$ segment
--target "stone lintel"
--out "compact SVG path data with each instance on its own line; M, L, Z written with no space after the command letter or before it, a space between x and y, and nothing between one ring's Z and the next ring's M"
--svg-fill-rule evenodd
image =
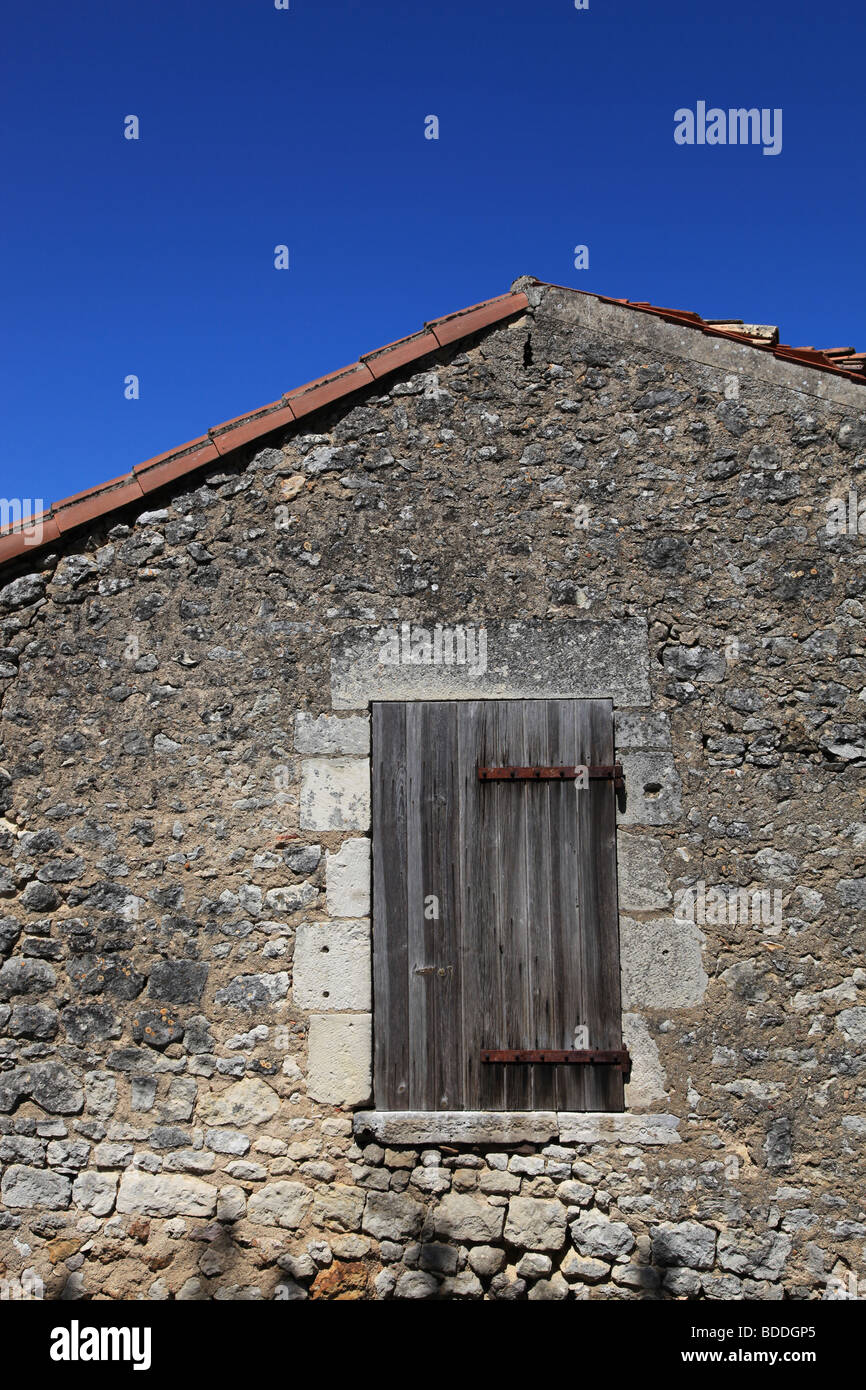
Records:
M681 1143L677 1130L679 1117L665 1114L631 1114L529 1111L507 1112L485 1111L451 1111L431 1112L366 1110L357 1112L353 1118L354 1131L390 1145L440 1143L491 1144L548 1143L554 1141L589 1144L612 1143L648 1145Z
M559 622L497 622L456 624L410 623L346 631L332 640L331 678L332 700L334 709L360 709L372 700L415 700L608 698L620 706L647 706L650 701L647 623L643 618L630 617L619 621L566 620Z

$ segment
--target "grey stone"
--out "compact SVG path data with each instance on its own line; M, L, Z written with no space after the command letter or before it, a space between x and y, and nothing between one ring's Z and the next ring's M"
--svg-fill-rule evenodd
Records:
M622 830L617 834L617 872L619 905L620 911L649 911L663 909L670 905L672 897L668 876L662 864L662 848L660 840L637 833L628 833Z
M661 1275L654 1267L635 1263L614 1266L611 1275L613 1282L621 1286L639 1290L652 1292L658 1289L661 1283Z
M771 1121L768 1127L767 1136L764 1147L767 1155L767 1165L770 1170L786 1169L792 1165L792 1127L789 1118L782 1116ZM866 1009L863 1009L864 1017L866 1017Z
M598 1211L586 1211L570 1226L571 1238L576 1249L584 1256L612 1260L620 1256L627 1255L634 1249L635 1240L629 1227L624 1223L612 1220Z
M565 1279L571 1282L582 1282L592 1284L598 1283L610 1276L610 1266L602 1260L579 1255L571 1250L564 1258L560 1267L560 1271Z
M162 1049L174 1042L178 1042L184 1037L184 1027L166 1010L154 1010L142 1009L135 1012L132 1021L132 1037L134 1042L143 1043L156 1049Z
M0 588L0 608L9 611L14 611L38 601L44 597L46 580L41 574L32 573L21 576Z
M20 995L41 994L53 988L56 983L56 975L49 963L36 959L11 958L5 961L0 969L0 1001L6 1001Z
M445 1276L454 1275L457 1270L458 1256L457 1251L454 1247L444 1244L433 1242L422 1244L420 1251L419 1265L422 1269Z
M465 1270L460 1273L443 1279L440 1286L439 1297L446 1299L479 1299L483 1297L483 1287L478 1279L471 1270Z
M69 1005L62 1010L61 1018L69 1043L79 1045L115 1039L121 1036L122 1026L120 1018L108 1004Z
M319 1187L315 1193L311 1217L313 1225L333 1231L354 1231L360 1226L365 1204L365 1192L361 1189L339 1183L331 1183L325 1188Z
M839 880L836 886L836 893L843 905L859 910L866 910L866 878L844 878Z
M516 1266L518 1275L528 1279L537 1279L547 1277L552 1271L552 1262L549 1256L533 1253L525 1253Z
M593 1188L587 1184L574 1180L567 1180L557 1185L556 1194L559 1201L572 1206L586 1206L593 1200Z
M706 1270L712 1268L715 1256L716 1232L711 1228L695 1222L687 1221L674 1224L664 1223L655 1227L652 1232L652 1261L659 1266L675 1266L698 1270Z
M560 1250L565 1244L567 1237L566 1211L559 1201L530 1197L513 1197L509 1202L507 1218L505 1224L504 1235L507 1242L521 1249L533 1251ZM524 1275L525 1271L519 1269L518 1273Z
M696 1298L700 1295L702 1288L701 1276L693 1270L672 1267L665 1270L663 1275L662 1282L664 1289L676 1297Z
M322 852L320 845L309 845L293 850L284 852L284 862L291 872L299 874L308 874L314 872L320 861Z
M561 1274L557 1272L549 1279L539 1279L528 1292L528 1301L561 1301L570 1297L570 1290L568 1284Z
M747 1276L757 1280L778 1280L783 1273L792 1248L792 1238L783 1232L769 1231L763 1234L749 1231L729 1231L719 1234L717 1258L720 1268L740 1276Z
M843 1010L836 1016L836 1024L856 1046L866 1046L866 1006L859 1006L849 1009Z
M7 1028L11 1036L39 1040L51 1039L56 1035L59 1025L59 1015L54 1009L41 1005L19 1005L12 1009Z
M506 1257L503 1250L493 1246L485 1245L477 1245L470 1250L468 1256L468 1264L476 1274L484 1278L490 1277L498 1273L505 1265Z
M137 970L130 959L121 955L102 956L90 953L69 959L67 969L70 980L84 994L107 994L123 1000L135 999L142 991L147 977Z
M437 1236L442 1239L452 1239L462 1242L473 1242L487 1244L502 1237L505 1213L501 1207L493 1207L473 1196L448 1193L434 1210L434 1228ZM561 1205L558 1210L562 1213Z
M61 901L56 889L47 884L34 880L27 885L20 901L26 910L33 913L48 912L52 911L58 907Z
M5 1169L0 1190L3 1203L11 1209L42 1208L57 1210L68 1208L70 1202L72 1184L69 1178L50 1170L36 1169L14 1164Z
M367 1196L362 1221L361 1230L378 1240L398 1241L419 1234L424 1215L424 1207L412 1198L395 1192L379 1192L371 1191Z
M208 977L209 969L208 964L183 960L179 961L166 961L158 962L152 969L149 980L149 997L160 1002L174 1004L190 1004L199 1003Z
M663 712L635 711L614 709L615 745L618 754L624 750L667 750L671 748L671 736L668 715Z
M265 896L265 906L268 911L283 914L290 915L300 911L318 898L320 892L313 884L307 883L285 886L269 890Z
M14 1109L21 1098L29 1097L43 1109L53 1114L78 1114L84 1106L84 1091L78 1080L69 1069L57 1062L35 1063L28 1067L15 1068L8 1072L0 1072L0 1112L8 1112Z
M407 1270L399 1276L393 1294L395 1298L411 1300L423 1300L437 1297L439 1290L439 1282L434 1275L418 1270Z
M242 1156L248 1152L250 1147L250 1141L247 1135L234 1130L222 1129L208 1129L205 1134L205 1142L208 1147L220 1153Z
M118 1181L117 1175L103 1172L83 1172L75 1179L72 1189L72 1199L79 1206L91 1212L94 1216L103 1217L110 1215L114 1208Z
M217 1188L197 1178L162 1174L155 1175L128 1169L121 1178L117 1196L117 1211L124 1213L133 1213L154 1217L211 1217L216 1210Z
M297 1229L303 1222L313 1200L312 1195L302 1184L288 1181L278 1181L262 1187L249 1198L247 1205L247 1217L252 1223L276 1226L287 1229Z
M22 925L13 918L1 918L0 923L0 954L6 954L13 948L19 937L22 930Z
M271 1006L288 996L289 978L287 973L283 971L270 974L251 974L241 975L232 980L228 986L216 992L215 1003L222 1005L226 1005L247 1013Z
M673 643L665 648L662 654L663 668L671 675L680 680L715 683L724 679L726 671L726 661L723 653L710 650L699 645L689 647Z
M110 1073L102 1071L93 1071L85 1074L84 1078L85 1086L86 1108L89 1115L102 1119L110 1118L114 1114L117 1104L117 1087L115 1079Z

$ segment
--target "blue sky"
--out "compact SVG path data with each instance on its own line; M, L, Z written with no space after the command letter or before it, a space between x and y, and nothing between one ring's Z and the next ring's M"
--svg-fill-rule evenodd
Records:
M434 5L378 0L368 4L294 0L286 12L269 0L42 1L6 10L0 90L4 203L2 223L2 430L0 493L54 500L106 480L444 313L504 291L519 274L705 314L779 324L788 343L866 348L862 104L866 9L852 0L819 7L805 0L594 0L580 12L571 0L442 0ZM674 143L674 111L703 100L711 106L783 109L783 149L775 158L754 147L681 147ZM140 399L124 399L124 380L132 373L140 380ZM277 244L289 246L290 270L273 268ZM589 247L589 269L575 270L573 247ZM423 137L428 114L440 118L439 141ZM139 140L124 139L124 117L140 120Z

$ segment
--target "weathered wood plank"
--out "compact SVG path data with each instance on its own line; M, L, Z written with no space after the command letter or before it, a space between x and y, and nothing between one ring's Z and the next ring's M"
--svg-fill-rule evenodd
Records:
M433 977L427 969L432 935L423 913L423 902L430 871L424 857L430 843L423 830L432 817L427 803L429 770L425 763L426 746L425 735L427 704L411 703L406 706L406 747L408 819L406 876L407 882L406 928L408 939L408 968L410 1109L435 1109L430 1058L433 1033Z
M548 782L528 783L520 794L524 800L524 827L527 881L528 960L530 1023L533 1040L524 1047L560 1047L555 1016L555 986L552 956L553 922L561 910L558 900L558 885L553 880L553 848L551 828L551 804L561 785ZM550 750L550 718L555 702L529 701L524 706L525 743L528 763L545 766L552 761ZM529 1104L535 1109L553 1109L555 1093L554 1068L548 1065L528 1067L530 1081Z
M373 881L374 1096L377 1106L395 1110L409 1108L408 1025L408 943L406 931L407 892L406 872L407 854L406 711L404 704L378 703L372 707Z
M461 1007L462 985L460 951L460 919L462 915L458 809L458 716L453 702L431 702L424 705L423 730L424 793L422 823L425 908L425 934L428 961L433 973L429 976L432 1017L428 1030L433 1108L451 1110L462 1095L462 1055L463 1045Z
M503 782L488 785L495 799L500 919L500 963L504 1011L502 1047L525 1047L535 1031L530 961L529 850L531 818L535 808L529 804L543 788L529 783L514 784ZM526 706L524 702L501 701L496 704L497 763L521 763L527 762ZM521 1065L507 1068L505 1079L505 1109L531 1109L531 1067Z
M501 1068L482 1065L479 1057L489 1038L503 1036L504 1016L501 964L501 938L498 865L499 824L496 802L489 797L490 788L478 782L476 771L479 761L492 759L496 750L496 702L482 701L461 705L458 715L461 799L460 804L463 900L462 950L464 993L462 1003L465 1087L463 1108L504 1110L505 1080Z
M621 1047L621 1019L615 845L615 793L611 783L593 782L578 794L579 895L581 906L581 947L583 986L583 1013L589 1029L589 1047L603 1049ZM611 701L582 701L576 713L583 761L613 761L613 722ZM588 1067L585 1083L585 1107L590 1110L623 1109L623 1073L607 1067Z

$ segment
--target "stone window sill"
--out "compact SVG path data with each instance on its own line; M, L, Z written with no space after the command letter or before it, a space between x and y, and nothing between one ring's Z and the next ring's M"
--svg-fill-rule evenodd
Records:
M603 1112L487 1111L451 1111L431 1112L365 1110L354 1113L353 1120L354 1134L392 1145L410 1145L436 1143L493 1144L549 1143L659 1145L677 1144L682 1141L678 1133L679 1117L668 1114L644 1114Z

